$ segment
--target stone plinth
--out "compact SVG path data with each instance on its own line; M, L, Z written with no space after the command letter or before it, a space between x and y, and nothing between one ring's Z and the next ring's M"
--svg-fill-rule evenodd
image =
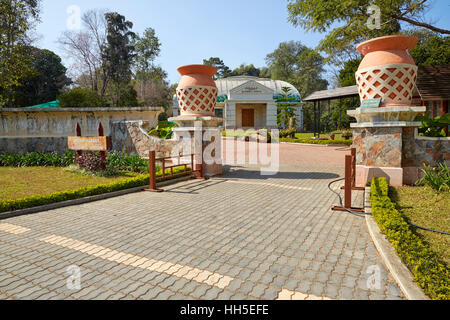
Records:
M222 173L222 161L221 138L221 131L219 127L223 122L223 119L211 116L178 116L180 117L170 118L169 121L173 122L178 126L174 128L175 140L178 141L188 139L193 142L193 152L195 155L195 164L202 164L203 175L209 177L223 174Z
M400 186L411 179L405 179L406 174L404 159L407 158L407 151L404 147L404 134L405 130L413 129L420 126L420 122L414 122L414 118L420 113L425 112L425 107L417 107L412 106L408 107L360 108L348 111L348 115L356 118L358 122L351 125L353 129L353 146L357 151L356 182L357 186L364 186L371 182L373 177L386 177L392 186Z

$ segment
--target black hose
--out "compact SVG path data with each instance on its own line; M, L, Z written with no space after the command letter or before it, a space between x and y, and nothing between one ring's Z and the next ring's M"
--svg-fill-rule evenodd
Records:
M344 179L346 178L342 178L330 182L328 185L329 190L337 195L339 200L340 206L348 212L352 214L360 216L367 215L371 215L371 213L365 213L357 212L353 211L350 209L345 208L343 204L341 195L337 192L331 188L331 185L340 181L346 180ZM446 235L450 235L450 233L436 230L420 226L412 223L406 220L406 222L412 226L422 230L428 231L432 232Z

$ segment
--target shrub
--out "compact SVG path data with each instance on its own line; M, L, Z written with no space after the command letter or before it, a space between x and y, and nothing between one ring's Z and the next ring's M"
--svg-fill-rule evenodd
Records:
M78 162L79 167L81 168L92 172L99 171L102 169L102 161L100 155L97 153L87 152L83 152L81 156L79 157Z
M292 138L294 137L297 130L294 128L290 128L286 129L282 129L279 134L280 138Z
M428 244L418 235L414 233L410 226L398 210L396 210L395 205L389 197L389 186L385 178L376 178L372 180L371 189L371 200L373 216L375 220L386 237L391 243L397 253L402 260L412 272L417 283L424 291L428 295L433 299L450 299L450 268L443 262L439 258L430 248Z
M421 179L417 181L416 185L429 185L434 189L439 191L450 190L450 171L446 163L438 163L438 168L433 168L424 164L422 171L424 175Z
M162 121L158 124L157 128L151 130L151 131L147 134L156 136L162 139L171 139L173 134L173 130L175 126L175 124L171 122L166 121Z
M351 139L352 137L352 131L350 130L346 130L342 132L342 138L346 140Z
M142 158L137 154L133 154L129 155L123 152L112 151L108 153L106 161L107 163L107 169L119 171L130 171L140 173L148 173L149 167L148 160Z
M104 99L95 92L91 90L80 88L76 88L63 94L58 97L59 102L59 106L63 108L74 108L95 107L103 107L108 106Z
M418 129L419 135L423 136L432 137L445 137L446 135L443 129L450 125L450 115L449 113L433 118L432 117L430 112L428 112L424 115L418 115L415 120L422 122L421 126Z
M23 154L4 153L0 153L0 166L23 167L43 166L64 167L68 166L74 163L75 156L75 152L67 151L61 154L56 152L49 153L39 152L34 152Z
M327 144L334 145L348 145L348 146L352 145L352 140L320 140L300 139L284 138L280 138L279 140L280 142L297 143L312 144L329 145Z

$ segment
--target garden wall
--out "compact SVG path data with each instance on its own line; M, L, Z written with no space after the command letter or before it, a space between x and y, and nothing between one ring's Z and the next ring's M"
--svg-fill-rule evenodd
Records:
M419 136L418 134L418 130L414 128L404 128L402 136L402 165L404 172L404 184L413 184L421 175L421 170L424 164L434 166L436 166L438 162L444 162L450 167L450 137L435 138Z
M156 127L158 122L158 116L164 109L157 107L146 107L144 108L69 108L47 109L5 108L0 109L0 152L13 152L20 153L40 151L47 152L57 151L60 152L67 150L67 137L76 135L75 129L77 121L80 124L83 136L96 136L98 123L101 122L106 136L111 136L110 125L113 121L144 120L152 127Z

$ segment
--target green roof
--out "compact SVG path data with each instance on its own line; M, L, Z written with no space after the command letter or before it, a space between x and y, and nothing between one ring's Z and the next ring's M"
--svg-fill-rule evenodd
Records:
M59 101L57 100L55 101L53 101L42 104L31 106L25 108L58 108L59 106Z

